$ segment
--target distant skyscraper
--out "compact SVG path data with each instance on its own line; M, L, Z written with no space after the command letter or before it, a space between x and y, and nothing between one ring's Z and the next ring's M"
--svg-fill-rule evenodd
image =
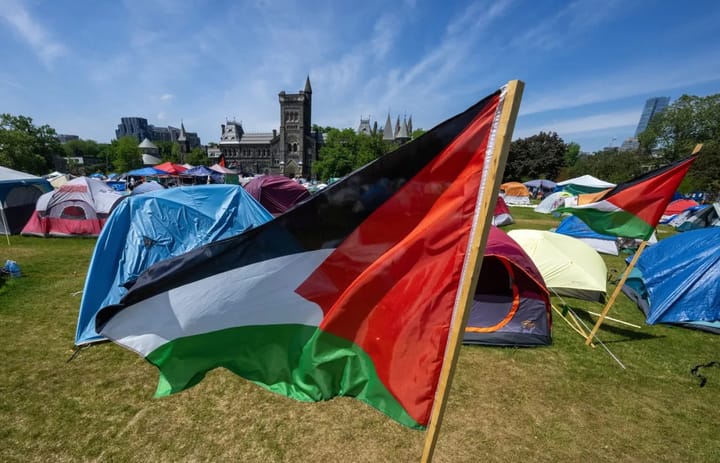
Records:
M663 111L669 105L670 97L654 97L656 98L651 98L646 101L644 108L635 133L636 138L646 129L653 117Z

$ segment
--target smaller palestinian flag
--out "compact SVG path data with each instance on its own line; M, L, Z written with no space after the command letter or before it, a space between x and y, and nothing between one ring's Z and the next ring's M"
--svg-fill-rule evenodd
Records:
M575 215L582 220L593 230L602 234L646 240L651 236L668 204L697 155L695 154L687 158L657 169L602 193L594 202L578 206L558 208L557 212L567 212Z

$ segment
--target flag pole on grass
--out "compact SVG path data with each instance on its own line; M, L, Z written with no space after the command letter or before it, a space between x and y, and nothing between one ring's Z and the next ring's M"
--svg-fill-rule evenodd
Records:
M626 220L614 220L614 225L624 231L629 231L639 223L650 229L644 232L643 239L631 261L587 338L585 344L589 345L603 322L647 244L647 240L652 234L663 212L696 156L702 148L702 144L697 144L689 157L674 164L656 170L638 179L616 187L601 198L596 204L603 202L609 203L610 206L620 207L626 215ZM653 194L662 189L662 197L648 207L649 211L643 211L644 217L640 219L632 207L638 208ZM611 195L618 197L626 192L635 193L625 200L607 200ZM590 222L585 221L591 228L596 229ZM627 236L627 234L617 233L618 236ZM642 187L648 185L653 188ZM637 238L632 235L628 237ZM647 197L644 193L648 193Z
M484 250L487 240L491 219L509 150L512 135L525 83L515 79L507 84L505 98L495 138L495 142L490 165L485 167L480 187L487 194L479 194L475 214L475 223L472 229L461 282L458 297L457 310L453 317L442 369L440 375L428 427L421 462L431 462L437 441L458 356L473 297L476 287Z

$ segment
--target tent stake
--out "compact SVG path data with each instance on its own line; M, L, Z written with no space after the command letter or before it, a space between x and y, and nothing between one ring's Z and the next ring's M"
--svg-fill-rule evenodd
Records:
M602 324L614 302L621 290L635 264L647 245L647 241L643 240L640 245L634 256L616 287L610 299L604 308L588 337L585 344L588 345L592 342L592 339L596 334L601 324Z

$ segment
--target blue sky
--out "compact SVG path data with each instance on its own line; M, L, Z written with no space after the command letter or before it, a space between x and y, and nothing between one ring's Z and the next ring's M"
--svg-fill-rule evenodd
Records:
M340 0L292 2L288 1L152 0L98 1L0 0L0 112L30 116L36 124L48 124L60 132L109 143L121 116L142 116L154 125L178 127L182 118L187 130L198 132L203 143L220 140L220 125L230 118L242 121L245 132L268 132L279 125L278 91L300 91L308 74L313 85L313 122L325 126L357 128L361 114L383 123L387 115L412 115L414 127L428 129L468 107L510 79L521 79L527 84L514 137L525 137L548 129L592 152L633 134L646 99L653 96L708 95L720 92L720 1L627 0L579 0L571 2L544 0L434 1L410 0L349 2Z

